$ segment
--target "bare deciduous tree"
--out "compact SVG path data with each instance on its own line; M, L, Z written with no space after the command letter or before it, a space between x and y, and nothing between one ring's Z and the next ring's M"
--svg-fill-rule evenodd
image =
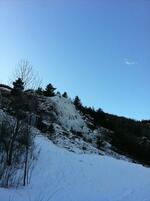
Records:
M27 89L37 89L41 84L41 80L38 74L39 73L35 73L33 67L28 60L22 59L24 60L20 60L16 68L13 73L13 80L11 77L11 85L13 81L19 78L21 78L21 79L24 83L24 88Z
M31 130L31 126L28 124L30 120L20 120L10 117L6 115L2 121L0 121L0 175L0 186L5 187L21 185L27 185L29 182L29 175L32 169L32 165L34 158L34 137L35 137ZM21 173L17 174L17 172L19 169Z

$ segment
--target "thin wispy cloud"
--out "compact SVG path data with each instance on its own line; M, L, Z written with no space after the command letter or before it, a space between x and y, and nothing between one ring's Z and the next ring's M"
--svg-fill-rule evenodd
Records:
M137 63L137 62L130 59L125 58L124 61L125 64L128 65L136 65Z

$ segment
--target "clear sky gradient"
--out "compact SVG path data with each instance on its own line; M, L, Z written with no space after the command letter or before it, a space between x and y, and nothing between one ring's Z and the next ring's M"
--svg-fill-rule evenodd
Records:
M6 83L11 73L20 59L28 59L39 73L43 80L43 86L50 82L61 92L66 91L72 98L78 94L84 105L93 106L97 108L101 107L105 111L111 113L136 119L150 119L150 0L128 0L124 1L116 0L0 0L0 81Z

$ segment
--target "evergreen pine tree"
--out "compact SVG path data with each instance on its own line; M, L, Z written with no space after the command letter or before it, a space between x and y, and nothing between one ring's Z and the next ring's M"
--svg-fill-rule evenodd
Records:
M43 95L43 89L40 87L38 87L38 90L37 88L36 92L38 95Z
M44 93L45 96L49 96L50 97L55 96L55 92L53 92L57 89L56 88L55 89L51 83L47 85L45 90Z
M65 92L61 95L65 98L68 98L68 96L67 92Z
M74 100L74 105L75 105L77 109L81 109L82 105L82 104L80 99L77 95Z
M21 78L18 78L14 83L13 81L13 85L12 94L15 95L20 95L21 93L24 89L24 83Z
M61 93L58 91L57 91L56 95L60 97L61 97Z

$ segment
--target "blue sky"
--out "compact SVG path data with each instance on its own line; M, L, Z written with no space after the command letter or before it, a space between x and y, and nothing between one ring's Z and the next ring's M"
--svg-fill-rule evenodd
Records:
M130 117L136 119L150 119L150 11L150 0L128 0L124 1L116 0L20 0L0 0L0 81L6 83L12 72L19 60L24 59L28 59L36 71L38 71L43 80L43 86L50 82L57 87L60 92L67 91L72 98L78 94L84 105L93 106L96 108L101 107L104 111L119 115Z

